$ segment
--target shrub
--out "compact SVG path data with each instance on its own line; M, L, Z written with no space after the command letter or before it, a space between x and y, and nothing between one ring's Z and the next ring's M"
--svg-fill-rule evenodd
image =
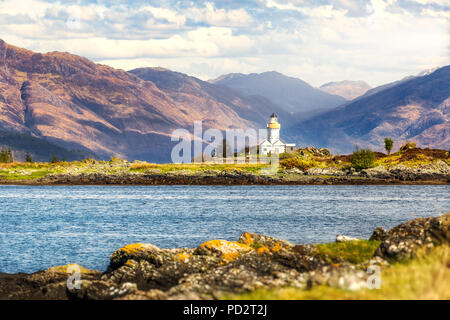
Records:
M367 149L360 149L353 152L351 163L352 163L352 167L358 170L370 168L374 166L375 159L375 155L371 150Z
M12 150L8 148L9 149L7 149L3 147L0 151L0 163L10 163L14 162L14 154Z
M109 161L110 164L120 164L126 162L126 160L119 158L115 156L112 156Z
M57 159L56 155L53 155L51 161L51 163L55 163L59 162L58 157Z
M33 163L33 160L31 154L27 152L25 157L25 161L29 163Z
M293 153L281 153L279 156L280 161L283 160L298 157Z
M316 166L317 165L316 161L312 160L305 160L298 157L294 157L296 158L290 158L280 161L280 165L287 169L291 169L296 168L300 169L304 171Z

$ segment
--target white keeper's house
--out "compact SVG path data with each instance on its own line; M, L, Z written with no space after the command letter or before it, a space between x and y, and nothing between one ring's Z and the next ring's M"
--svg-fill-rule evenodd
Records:
M274 112L270 117L269 121L267 125L267 138L263 140L259 146L260 154L264 155L271 154L279 154L287 152L294 152L296 148L296 143L286 143L280 139L280 124L277 116Z

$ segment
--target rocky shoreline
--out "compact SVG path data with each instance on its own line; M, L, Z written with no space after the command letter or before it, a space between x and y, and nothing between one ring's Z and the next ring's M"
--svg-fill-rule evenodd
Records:
M314 168L304 171L298 169L282 170L276 174L266 175L240 170L207 170L199 172L184 170L162 173L155 170L148 170L144 172L131 172L127 171L112 173L95 172L91 173L64 173L50 174L42 178L15 180L0 178L0 184L9 185L347 185L412 184L450 184L450 166L442 160L435 163L416 167L410 167L398 165L388 169L382 166L358 171L351 169L340 169L332 167L322 168Z
M263 288L273 289L286 287L304 289L310 289L319 285L355 290L366 288L369 275L367 271L368 267L390 268L390 263L414 257L418 249L423 248L429 249L450 243L449 227L450 223L450 212L439 217L421 218L404 223L388 231L382 228L375 229L369 241L337 237L337 241L350 241L356 245L361 242L361 246L376 245L374 252L367 260L355 262L343 256L334 256L320 250L319 245L296 245L264 235L244 232L237 241L213 240L204 243L195 248L161 249L151 244L131 244L117 250L110 256L110 264L104 272L86 269L77 265L58 266L31 274L0 274L0 299L122 299L131 300L190 299L219 299L230 294L244 293ZM73 271L77 271L79 276L68 286L68 279Z

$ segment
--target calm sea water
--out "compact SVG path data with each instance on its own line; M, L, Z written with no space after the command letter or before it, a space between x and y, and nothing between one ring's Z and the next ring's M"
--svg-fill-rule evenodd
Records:
M151 243L163 248L186 247L196 247L205 240L216 239L236 240L243 231L262 233L288 240L295 243L333 242L337 234L368 238L375 227L380 226L389 228L416 217L433 216L450 210L450 186L147 186L84 186L56 187L0 186L0 272L32 272L56 265L78 263L90 268L103 270L107 267L109 254L126 244L140 242Z

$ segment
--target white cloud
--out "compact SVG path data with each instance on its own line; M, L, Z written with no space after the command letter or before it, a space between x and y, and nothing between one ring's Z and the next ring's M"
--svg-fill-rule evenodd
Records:
M165 19L169 22L179 27L184 25L186 21L186 17L185 16L178 13L176 11L164 8L159 8L148 6L146 6L141 8L141 10L146 11L152 13L154 17L161 19Z
M200 21L204 22L213 26L224 27L242 27L251 25L253 22L253 18L249 15L245 9L234 9L230 10L220 9L215 8L214 4L210 3L206 3L205 7L201 8L192 8L186 11L187 16L195 21Z
M235 36L231 29L227 28L209 27L211 28L198 28L182 35L176 34L165 39L131 40L122 40L108 39L100 37L85 37L58 39L41 39L33 49L42 52L51 51L66 51L98 60L111 59L132 59L144 57L208 57L237 55L248 52L254 45L254 41L244 35ZM28 29L28 26L24 26L20 32L23 35L30 35L36 30Z
M413 1L423 5L435 4L443 6L449 6L449 4L448 0L411 0Z
M448 49L448 27L449 11L440 9L436 5L446 5L445 1L414 0L427 6L414 11L400 6L393 0L372 0L365 5L358 1L350 0L330 0L330 4L320 5L315 1L305 0L290 1L264 0L265 6L250 8L220 7L212 1L203 5L192 5L179 9L175 6L158 7L154 5L136 6L92 4L75 6L57 2L50 3L42 0L0 0L0 12L8 17L3 24L0 16L1 37L12 44L42 52L53 51L66 51L85 56L99 62L125 69L148 66L160 66L188 73L206 79L230 72L259 72L275 70L301 78L317 86L330 80L361 79L375 85L395 80L431 67L449 64ZM71 29L66 26L66 19L75 9L80 11L80 29ZM11 23L11 17L18 16L18 24Z

